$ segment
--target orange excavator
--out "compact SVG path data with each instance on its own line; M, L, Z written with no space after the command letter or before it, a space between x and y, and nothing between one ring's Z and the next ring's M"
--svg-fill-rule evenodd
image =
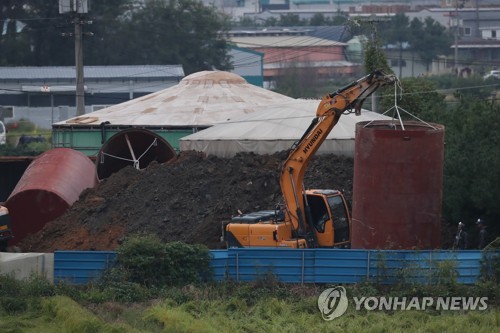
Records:
M262 211L240 215L232 218L231 222L225 226L225 239L227 247L279 247L302 248L331 247L350 247L351 237L351 221L348 203L340 191L334 190L304 189L303 181L305 172L310 161L344 112L354 110L358 116L364 100L380 87L395 83L395 76L376 71L334 92L323 97L317 109L316 116L300 140L295 143L282 166L280 184L284 201L284 205L281 209Z

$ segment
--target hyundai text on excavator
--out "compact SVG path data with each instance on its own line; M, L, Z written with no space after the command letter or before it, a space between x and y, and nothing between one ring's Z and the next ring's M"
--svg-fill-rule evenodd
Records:
M282 166L280 178L280 184L284 202L283 210L274 210L262 211L236 216L225 227L225 239L228 247L279 247L302 248L329 247L350 247L351 237L351 220L347 202L342 193L336 190L323 190L313 189L305 190L303 183L305 171L310 161L336 124L343 113L352 109L359 115L364 100L380 87L395 82L395 76L376 71L334 92L323 97L316 111L316 116L301 138L294 144Z

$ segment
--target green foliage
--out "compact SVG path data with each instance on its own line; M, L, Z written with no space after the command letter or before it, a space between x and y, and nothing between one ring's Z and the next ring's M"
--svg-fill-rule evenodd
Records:
M51 296L55 295L55 288L53 284L46 278L38 274L33 273L25 282L24 287L24 292L26 296L36 297L40 297Z
M0 299L0 307L8 314L12 314L24 312L28 309L28 303L26 299L25 298L9 297L3 297L1 298Z
M127 303L132 302L137 302L147 300L153 296L153 289L149 289L142 284L131 281L126 271L120 268L113 268L106 271L99 281L95 284L91 284L84 293L80 295L81 298L87 301L95 303L101 303L110 301L123 302Z
M276 77L276 86L274 91L287 96L295 98L308 98L317 97L323 95L325 92L322 85L322 81L319 80L315 72L311 71L307 68L300 68L293 65L284 69L283 70L280 76Z
M84 57L86 65L176 64L181 64L187 74L214 67L221 70L231 69L231 65L227 50L227 44L224 34L229 28L229 18L213 7L205 6L198 0L179 0L138 2L131 0L92 1L91 11L81 19L85 22L90 19L93 25L83 24L84 32L93 32L93 36L84 38ZM57 1L28 0L15 2L10 1L0 5L0 22L6 22L5 18L15 18L24 25L22 31L16 31L16 20L8 21L7 33L0 35L0 65L7 66L18 65L29 66L74 65L74 58L67 55L74 53L74 38L61 35L75 30L69 15L59 15Z
M473 76L466 78L459 78L455 75L449 74L447 75L441 75L431 76L427 79L431 81L440 89L448 89L448 91L453 92L454 97L458 99L473 101L479 101L491 98L496 91L495 85L485 84L485 81L479 76Z
M265 21L257 21L253 18L247 17L242 17L237 23L233 23L233 27L275 27L298 26L328 26L345 25L349 23L348 14L340 11L333 17L326 17L321 13L316 13L309 19L300 19L298 15L292 14L280 15L280 18L272 17L267 18Z
M127 272L129 281L148 286L181 285L200 282L211 278L210 260L211 260L210 254L207 248L201 245L190 245L180 242L175 242L163 244L156 238L143 236L145 237L133 237L126 240L117 250L118 256L118 264L120 268Z
M443 202L445 215L454 221L463 220L467 225L467 221L475 221L479 216L490 221L497 221L500 217L500 212L498 208L498 198L500 194L500 173L496 172L500 167L500 134L498 130L500 123L500 108L484 101L461 100L459 105L451 111L442 114L442 122L446 127L446 142L444 176L444 197ZM494 232L492 223L490 231Z
M32 122L25 119L21 119L18 121L12 122L5 124L8 130L7 137L7 143L0 146L0 156L36 156L52 148L51 143L51 132L48 130L41 130ZM32 136L43 139L43 142L33 142L26 144L19 144L18 142L23 135Z
M365 52L364 65L365 71L367 74L375 71L376 70L381 70L386 73L393 73L389 66L387 59L384 53L381 49L378 40L374 39L369 39L364 46L364 54Z
M453 287L457 285L458 273L456 269L457 263L451 260L446 260L448 261L443 261L439 262L435 265L435 269L433 269L433 274L432 279L433 277L434 284L440 285L444 285L449 287Z
M6 126L9 130L10 132L17 133L23 133L28 134L33 133L35 132L37 128L36 124L32 122L27 119L22 118L17 121L7 123Z
M411 34L410 41L412 49L423 61L426 65L428 70L431 63L438 55L446 55L451 52L452 36L447 32L446 28L430 17L427 17L423 22L416 18L411 21L409 30Z
M15 279L13 275L0 275L0 297L15 296L21 295L23 287L23 282L16 279Z
M288 13L289 14L280 15L280 26L302 26L306 25L307 21L305 20L300 20L299 15Z
M55 288L47 279L37 274L33 273L26 280L18 280L12 275L0 275L0 312L3 311L8 314L24 313L29 310L31 311L35 311L41 308L40 297L43 297L55 295Z
M130 11L128 17L121 22L116 33L116 39L109 39L108 49L113 48L113 52L109 52L107 56L114 59L109 62L116 64L181 64L186 74L214 68L221 70L231 69L230 59L227 53L228 48L224 33L229 29L229 18L214 8L205 6L201 2L193 0L172 1L150 1L140 8ZM88 63L94 63L90 59Z
M55 288L46 278L39 275L33 272L27 279L23 280L18 280L12 275L0 275L0 297L6 296L17 297L19 298L28 297L50 296L55 294Z
M381 23L377 26L378 30L378 34L383 44L390 44L396 46L401 52L405 43L409 45L409 49L417 55L424 63L429 71L430 63L440 55L446 55L450 53L452 42L452 37L449 33L446 28L430 17L428 17L423 21L417 18L415 18L410 22L408 17L404 14L397 14L387 22Z
M481 260L481 278L480 276L481 281L488 281L499 284L500 280L500 255L495 249L490 251L485 251Z
M386 89L381 99L381 111L386 111L392 108L386 115L397 117L394 106L396 105L407 112L400 111L402 120L416 120L417 117L423 120L427 120L446 108L444 101L444 96L438 92L436 84L430 79L423 77L418 78L403 78L400 82L400 86L396 86L396 90L391 86L391 90Z

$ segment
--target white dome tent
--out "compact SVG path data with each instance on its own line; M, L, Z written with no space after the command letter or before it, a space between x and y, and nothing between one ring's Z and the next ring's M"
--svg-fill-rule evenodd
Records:
M228 158L239 152L252 152L258 154L270 154L289 149L295 141L301 138L315 116L316 109L320 102L319 100L307 100L299 99L288 102L273 104L257 112L236 118L226 122L217 124L207 129L180 139L180 151L196 150L211 155ZM317 154L328 153L353 157L354 153L355 125L359 121L387 120L393 118L366 110L362 110L361 115L357 116L353 113L342 116L339 121L320 148Z

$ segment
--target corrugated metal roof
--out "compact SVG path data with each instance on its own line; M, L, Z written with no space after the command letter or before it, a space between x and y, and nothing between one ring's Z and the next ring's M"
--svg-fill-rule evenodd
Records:
M323 39L315 37L307 36L257 36L255 37L231 37L230 41L235 44L239 47L251 48L268 47L306 47L329 46L343 46L347 44L329 40Z
M152 126L193 127L205 127L243 115L266 109L272 105L280 105L295 99L250 84L238 74L220 71L202 71L188 76L175 86L135 99L61 122L56 123L55 126L95 126L107 121L112 125Z
M169 77L184 77L184 72L181 65L139 65L137 66L84 66L84 77L87 79L101 79L134 78ZM0 80L34 80L38 79L42 80L51 79L74 79L76 70L74 66L46 66L42 67L0 67Z

